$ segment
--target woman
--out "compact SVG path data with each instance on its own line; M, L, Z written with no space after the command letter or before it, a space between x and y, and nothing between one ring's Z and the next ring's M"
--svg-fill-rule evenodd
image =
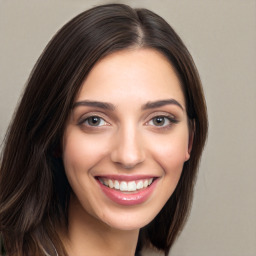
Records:
M7 135L1 161L0 184L0 230L7 255L137 255L148 245L163 251L167 254L185 222L190 208L197 169L207 134L207 119L205 102L197 70L189 53L179 37L161 17L146 9L133 9L128 6L119 4L110 4L96 7L82 13L65 25L52 39L39 59L30 77L26 88Z

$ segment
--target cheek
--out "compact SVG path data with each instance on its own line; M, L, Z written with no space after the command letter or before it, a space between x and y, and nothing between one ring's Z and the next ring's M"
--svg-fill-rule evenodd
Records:
M94 197L96 196L94 183L94 179L92 171L94 166L96 165L105 158L107 150L107 140L105 135L105 140L99 135L95 135L91 136L84 133L80 130L73 127L67 130L64 136L63 145L63 161L66 174L68 180L73 191L82 203L89 213L91 211L89 205L95 204L93 203L99 201ZM87 195L86 197L83 195Z
M95 135L93 139L89 136L87 136L80 131L73 129L71 131L67 130L64 137L63 146L63 159L66 175L72 189L74 193L87 212L92 213L93 208L97 209L97 204L94 203L98 201L97 195L95 192L94 179L91 170L103 157L105 153L104 146L99 142L103 140L95 140Z
M64 139L63 148L63 159L65 168L67 173L72 169L73 171L78 172L80 171L85 172L87 171L101 159L102 159L106 151L106 145L104 145L104 141L100 138L97 139L97 136L86 136L81 132L67 132Z
M161 166L162 172L162 179L158 182L160 182L160 189L158 197L160 207L163 207L164 205L173 193L179 181L183 168L184 162L186 161L185 157L186 153L186 140L171 140L173 141L168 141L163 145L156 148L155 161Z
M157 141L159 142L154 144L154 150L155 160L161 165L163 169L166 174L171 173L180 172L182 168L184 163L187 159L188 145L188 137L186 133L181 136L170 136L170 138L165 138L163 141L159 140Z
M174 191L179 181L183 168L184 163L187 159L186 158L188 147L188 136L186 132L183 133L179 134L176 133L175 136L170 136L162 140L158 140L158 143L154 143L154 160L161 166L163 178L160 182L161 182L161 189L159 198L163 198L162 205L167 201Z

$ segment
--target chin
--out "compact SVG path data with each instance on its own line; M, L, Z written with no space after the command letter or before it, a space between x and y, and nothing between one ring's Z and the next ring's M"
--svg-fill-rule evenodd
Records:
M161 209L160 207L154 208L151 206L147 205L147 206L142 205L138 206L137 204L137 206L126 208L128 209L120 208L122 209L115 208L117 209L105 209L105 210L101 212L101 214L97 216L97 218L110 227L115 229L122 230L137 230L142 228L150 223L155 217Z
M105 223L112 228L120 230L127 231L137 230L142 228L152 221L153 220L152 218L147 220L143 219L131 220L125 220L124 222L123 218L118 219L120 220L106 220L106 222Z

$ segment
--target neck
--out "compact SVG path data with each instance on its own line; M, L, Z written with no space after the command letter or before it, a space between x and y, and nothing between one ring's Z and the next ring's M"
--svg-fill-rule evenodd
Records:
M76 198L71 197L69 208L69 224L67 234L64 235L63 240L66 249L69 256L79 256L86 255L93 255L98 256L102 255L109 256L134 256L138 238L139 230L118 230L111 227L104 223L96 217L89 214L85 211Z

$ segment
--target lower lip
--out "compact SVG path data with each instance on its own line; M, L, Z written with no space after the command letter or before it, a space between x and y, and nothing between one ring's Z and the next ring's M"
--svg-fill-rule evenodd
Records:
M122 192L119 190L112 189L104 185L98 180L97 180L100 186L100 187L106 196L116 203L122 205L130 206L140 204L145 202L150 196L153 192L156 186L158 179L156 179L151 185L146 188L143 189L131 194L127 194Z

